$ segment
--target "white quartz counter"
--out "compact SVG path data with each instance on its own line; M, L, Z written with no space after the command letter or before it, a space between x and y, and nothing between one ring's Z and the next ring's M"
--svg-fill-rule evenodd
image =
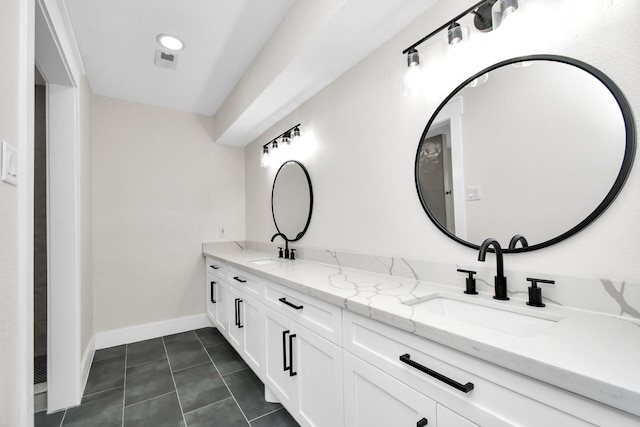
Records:
M529 308L521 300L497 301L485 294L466 296L459 289L422 281L401 278L303 260L287 260L261 265L251 261L275 258L273 254L243 249L218 249L205 246L203 254L255 275L291 288L319 299L434 341L465 353L636 415L640 417L640 370L637 365L640 354L640 324L613 317L550 305L543 308ZM427 298L436 294L457 295L493 305L499 304L525 312L529 311L563 319L533 336L521 337L428 313L417 313L413 306L403 303L420 298Z

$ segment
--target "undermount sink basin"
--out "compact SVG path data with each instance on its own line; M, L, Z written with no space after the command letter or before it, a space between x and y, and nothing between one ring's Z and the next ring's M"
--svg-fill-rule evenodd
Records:
M537 313L532 309L504 306L499 303L494 304L482 300L472 301L454 296L444 296L439 294L426 299L419 299L406 303L414 308L414 313L429 313L444 317L471 325L478 326L500 332L522 337L529 337L537 334L556 324L563 317L547 313Z
M267 265L271 264L280 263L281 261L280 259L276 258L266 258L268 259L263 259L249 260L250 263L258 265Z

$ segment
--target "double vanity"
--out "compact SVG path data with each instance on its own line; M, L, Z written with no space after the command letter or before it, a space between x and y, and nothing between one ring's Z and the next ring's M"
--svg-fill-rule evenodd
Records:
M554 285L553 277L524 276L532 285L523 290L524 277L508 285L502 255L540 250L575 235L599 217L620 193L635 158L635 124L630 107L621 91L606 75L579 60L551 55L535 55L503 61L476 73L454 90L433 113L419 142L415 160L415 184L421 204L434 226L459 244L478 250L478 261L496 258L496 270L476 272L455 265L421 268L419 276L409 262L386 265L389 275L368 268L350 268L308 256L314 250L288 246L302 238L310 225L314 199L309 173L299 161L286 161L274 177L271 201L276 239L283 240L283 246L233 242L203 244L206 267L207 311L209 318L264 383L266 399L281 402L301 425L323 427L418 426L459 427L482 426L640 426L640 372L636 358L640 351L640 322L636 318L615 315L625 313L624 282L620 290L600 279L608 294L620 303L621 312L605 314L561 305L554 295L569 291L566 281L559 281L558 288L542 290L537 284ZM577 302L590 288L576 287L571 302ZM474 273L484 283L480 293L476 291ZM407 267L411 275L397 275L393 270Z
M640 324L618 318L550 305L543 308L528 307L522 300L498 301L488 294L466 295L461 288L368 272L300 259L280 259L274 251L246 249L239 243L203 244L206 267L207 312L211 320L264 383L266 397L281 402L300 424L306 426L511 426L635 426L640 425L640 377L635 356L640 353Z

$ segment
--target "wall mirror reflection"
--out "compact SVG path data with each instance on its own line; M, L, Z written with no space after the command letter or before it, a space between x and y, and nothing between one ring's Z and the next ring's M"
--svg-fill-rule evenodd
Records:
M313 206L313 193L310 177L305 167L298 161L290 160L281 165L274 179L272 190L271 204L274 223L278 232L284 234L288 241L296 241L303 237L310 224Z
M529 248L510 249L515 252L537 249L557 242L581 230L605 210L619 192L630 170L635 150L635 130L631 109L619 88L605 75L591 66L569 58L545 55L511 59L495 65L467 79L439 106L427 125L420 141L415 162L415 178L419 197L428 216L446 235L463 244L476 249L486 237L494 237L506 248L514 235L523 235L528 242Z

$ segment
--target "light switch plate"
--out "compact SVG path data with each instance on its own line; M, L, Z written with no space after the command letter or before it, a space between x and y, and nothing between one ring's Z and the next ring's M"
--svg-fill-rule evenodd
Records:
M18 167L17 150L3 140L2 143L2 172L1 177L2 181L13 185L17 185L17 171Z

